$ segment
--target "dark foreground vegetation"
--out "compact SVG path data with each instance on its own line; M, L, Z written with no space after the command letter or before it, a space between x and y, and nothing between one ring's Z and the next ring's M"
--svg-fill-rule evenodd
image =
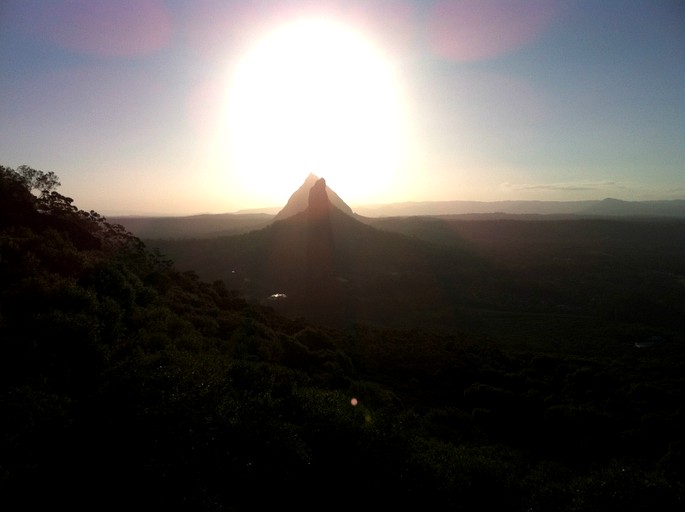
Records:
M81 211L55 190L58 177L28 168L2 168L0 174L0 506L3 510L66 506L75 509L255 510L270 504L308 509L366 510L416 507L421 510L584 511L681 510L685 500L685 353L674 322L669 340L655 339L652 347L617 346L579 353L539 350L498 340L467 329L442 333L417 330L394 330L357 324L338 330L280 316L270 309L244 300L220 281L203 281L194 272L182 272L131 234L95 213Z

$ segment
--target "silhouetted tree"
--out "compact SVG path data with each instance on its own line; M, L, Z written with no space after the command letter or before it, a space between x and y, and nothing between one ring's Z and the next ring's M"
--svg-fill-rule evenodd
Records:
M37 190L43 195L48 194L61 185L57 176L53 171L47 172L35 169L27 165L21 165L16 170L17 175L21 178L28 190Z

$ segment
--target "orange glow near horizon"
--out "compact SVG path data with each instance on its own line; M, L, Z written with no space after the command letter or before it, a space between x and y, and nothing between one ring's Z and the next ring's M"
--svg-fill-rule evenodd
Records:
M266 35L245 54L231 74L224 128L218 142L222 147L221 166L240 181L246 194L262 194L261 201L282 201L311 173L325 178L343 197L358 201L374 195L400 172L407 146L403 137L403 115L398 82L389 61L369 40L349 26L324 18L306 18L283 26Z

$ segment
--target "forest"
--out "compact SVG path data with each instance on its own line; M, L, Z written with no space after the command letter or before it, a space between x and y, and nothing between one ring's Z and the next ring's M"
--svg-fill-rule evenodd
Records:
M273 308L291 317L303 317L315 324L344 329L351 321L390 328L429 330L444 333L466 328L522 348L596 353L610 345L625 349L654 336L682 339L685 317L685 219L676 217L560 217L555 216L466 218L462 216L352 217L332 208L327 224L327 260L318 262L317 292L312 291L313 262L307 259L313 231L305 212L260 228L229 236L187 236L178 226L173 237L164 229L155 239L148 233L144 243L171 258L179 269L195 271L204 280L220 280L250 300L265 302L274 294L286 295L284 300L272 301Z
M237 270L274 279L246 289L209 272L210 267L191 269L188 248L143 240L94 211L83 211L58 192L58 176L24 166L0 168L0 506L5 510L66 506L74 510L144 508L207 511L240 511L275 505L293 506L302 510L404 508L465 511L676 511L685 504L685 361L679 225L667 222L647 225L648 244L635 248L635 224L592 224L587 228L594 237L568 239L575 225L550 224L542 246L535 245L530 224L491 224L489 237L447 220L413 219L420 227L357 225L333 215L334 233L353 233L336 271L316 278L342 283L332 304L349 312L381 311L372 299L386 285L398 299L393 306L415 306L401 290L450 299L432 319L450 317L438 330L431 321L399 325L358 315L345 324L320 321L300 307L320 301L308 296L293 309L249 295L263 285L286 284L279 269L296 270L298 247L279 266L244 266ZM220 255L255 255L283 234L300 237L307 225L297 219L221 240ZM392 274L376 274L390 247L398 252ZM432 277L435 287L421 291L421 280L395 282L408 276ZM440 235L447 228L459 238ZM597 298L590 308L588 290ZM531 297L524 304L510 298Z

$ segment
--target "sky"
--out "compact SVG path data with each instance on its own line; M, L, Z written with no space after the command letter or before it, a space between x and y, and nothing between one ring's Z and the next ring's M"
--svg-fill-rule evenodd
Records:
M685 3L680 0L367 0L323 1L115 0L2 0L0 8L0 166L28 166L59 175L61 193L74 199L75 206L105 214L181 215L235 212L283 205L311 172L320 177L351 206L410 201L584 200L589 199L657 200L685 198Z

